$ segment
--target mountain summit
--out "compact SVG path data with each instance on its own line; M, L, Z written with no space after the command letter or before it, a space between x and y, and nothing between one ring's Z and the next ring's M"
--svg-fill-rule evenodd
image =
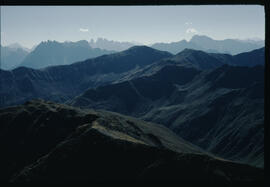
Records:
M115 51L109 51L96 48L92 48L87 41L83 40L76 42L66 42L62 43L55 41L51 41L49 40L45 42L42 42L24 59L20 65L21 66L23 66L37 69L39 68L43 68L48 66L61 65L65 65L73 63L79 61L85 60L89 58L92 58L106 54L110 54L114 52Z

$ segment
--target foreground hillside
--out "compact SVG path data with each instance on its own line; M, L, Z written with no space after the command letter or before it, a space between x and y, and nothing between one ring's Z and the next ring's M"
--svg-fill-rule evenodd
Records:
M203 152L198 148L180 138L165 127L160 125L151 123L114 113L103 111L84 110L64 105L38 100L25 103L25 104L0 110L0 145L2 154L0 155L1 169L1 182L24 183L42 182L51 183L89 182L128 181L196 181L200 180L226 182L247 181L263 181L263 170L243 164L231 162L210 156Z

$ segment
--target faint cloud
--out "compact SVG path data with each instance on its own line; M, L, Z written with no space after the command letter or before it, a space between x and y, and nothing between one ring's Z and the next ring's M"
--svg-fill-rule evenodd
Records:
M80 28L79 31L82 32L88 32L89 30L84 28Z
M186 22L185 25L192 25L192 22Z
M189 33L194 34L198 33L198 32L196 29L192 28L188 28L186 31L187 34L191 34Z

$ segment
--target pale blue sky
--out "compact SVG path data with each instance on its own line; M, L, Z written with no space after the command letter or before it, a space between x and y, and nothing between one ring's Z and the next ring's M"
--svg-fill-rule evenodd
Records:
M259 38L264 39L265 35L265 26L264 7L257 5L205 5L201 6L1 6L1 44L6 45L17 42L26 47L30 48L34 45L46 40L69 41L88 40L100 37L120 41L136 41L147 45L156 42L167 42L178 41L184 39L188 40L195 34L207 35L215 39L223 39L232 38L236 39Z

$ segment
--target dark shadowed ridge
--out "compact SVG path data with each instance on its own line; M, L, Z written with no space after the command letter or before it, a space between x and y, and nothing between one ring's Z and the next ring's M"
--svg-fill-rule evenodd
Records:
M115 83L121 82L132 79L145 76L150 76L162 69L164 67L169 65L190 68L194 68L198 70L206 70L215 69L224 65L237 66L244 66L253 67L257 65L264 65L264 48L263 48L249 52L233 56L228 54L207 53L203 51L199 50L190 49L186 49L171 57L164 58L154 63L148 65L122 77L114 82Z
M152 182L163 181L171 182L175 181L182 182L202 181L213 182L258 182L263 181L263 170L246 165L232 162L207 155L191 144L183 140L163 126L114 113L103 111L84 110L64 105L39 100L27 102L23 105L1 109L0 114L0 142L2 150L0 157L1 167L1 181L15 183L82 183L105 182Z

